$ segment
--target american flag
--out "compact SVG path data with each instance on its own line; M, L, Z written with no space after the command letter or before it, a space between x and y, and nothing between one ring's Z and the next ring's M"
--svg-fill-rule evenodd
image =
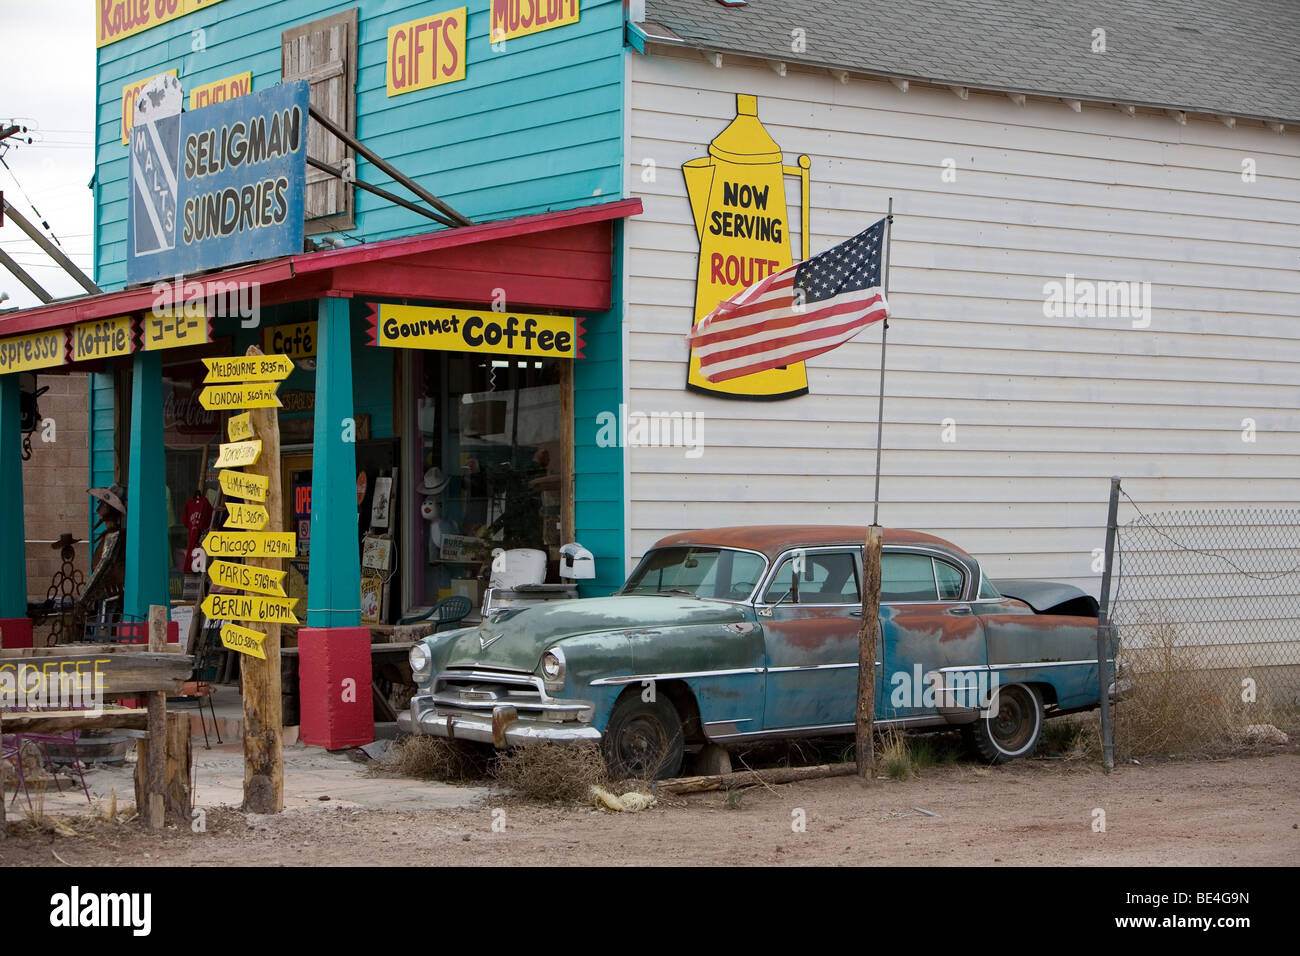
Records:
M825 252L773 274L724 301L696 325L688 338L699 360L701 375L710 382L719 382L806 360L843 344L868 325L887 317L887 303L880 287L885 218L868 229Z

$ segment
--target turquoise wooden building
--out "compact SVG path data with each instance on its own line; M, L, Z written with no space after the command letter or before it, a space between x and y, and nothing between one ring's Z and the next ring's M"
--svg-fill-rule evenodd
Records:
M460 7L429 1L177 0L151 7L150 20L133 23L130 4L114 3L99 21L94 276L103 292L17 313L0 327L0 347L15 345L0 370L0 461L6 493L0 503L0 621L6 646L29 640L23 562L18 373L91 372L89 487L121 483L127 488L122 620L143 621L151 605L183 602L197 579L192 549L217 485L216 452L225 435L224 414L201 407L203 358L242 355L250 345L291 355L296 367L280 388L284 528L297 534L299 560L290 563L290 595L300 588L304 740L336 746L370 739L369 715L350 723L321 702L308 732L310 698L328 696L306 678L367 654L370 621L390 622L456 592L477 599L483 556L475 540L542 550L554 570L560 544L577 539L596 556L597 577L582 584L584 593L607 593L621 583L625 567L622 448L597 443L597 415L618 407L622 391L621 220L640 211L640 201L624 199L625 9L620 0L472 0ZM133 176L132 141L153 131L135 111L142 90L164 89L174 75L189 117L208 105L305 79L316 118L305 128L304 248L275 258L232 262L216 271L127 286ZM386 318L453 314L485 316L484 329L513 315L570 321L570 354L494 348L490 334L443 349L435 338L385 342ZM186 338L178 329L152 340L146 325L161 301L204 309ZM387 537L395 554L376 589L360 555L360 533ZM76 345L78 335L116 321L133 331L130 346ZM32 348L55 341L57 356ZM188 208L172 210L189 230Z

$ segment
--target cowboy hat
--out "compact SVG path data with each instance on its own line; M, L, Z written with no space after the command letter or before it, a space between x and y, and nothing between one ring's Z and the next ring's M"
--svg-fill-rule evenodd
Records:
M442 493L450 479L444 475L439 467L435 466L426 471L422 483L419 488L420 493L426 495L434 495Z
M91 488L86 492L91 496L107 504L122 514L126 513L126 506L123 500L127 494L125 487L116 483L108 488Z

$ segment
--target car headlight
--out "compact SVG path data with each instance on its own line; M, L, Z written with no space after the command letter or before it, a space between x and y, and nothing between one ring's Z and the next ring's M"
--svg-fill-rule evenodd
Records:
M566 666L563 651L558 647L552 647L543 654L541 662L541 670L548 690L557 691L563 688L565 680L565 674Z
M431 673L431 656L425 643L421 641L416 643L411 649L408 655L408 659L413 675L417 682L422 683Z

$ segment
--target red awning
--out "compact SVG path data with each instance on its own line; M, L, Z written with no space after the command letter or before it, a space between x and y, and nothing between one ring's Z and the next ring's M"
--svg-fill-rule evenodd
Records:
M258 283L261 305L315 298L329 294L482 303L492 302L495 289L503 289L512 308L521 306L578 311L604 311L611 306L612 221L643 212L640 198L570 209L281 258L185 280L185 289L172 288L172 301L185 301L196 296L218 295L231 283ZM65 300L0 317L0 336L39 331L100 318L144 312L152 308L158 297L152 285Z

